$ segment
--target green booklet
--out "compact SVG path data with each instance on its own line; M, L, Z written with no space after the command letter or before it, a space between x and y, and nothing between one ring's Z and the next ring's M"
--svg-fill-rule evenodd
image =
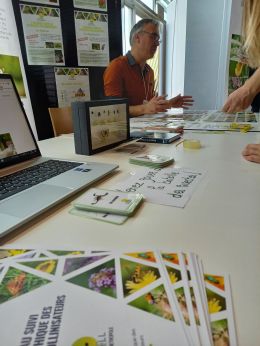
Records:
M101 189L97 188L91 188L80 198L74 202L73 201L73 206L79 209L98 212L109 213L119 215L130 215L134 212L137 207L143 200L143 195L112 190Z
M149 154L145 155L136 157L133 157L129 159L129 162L133 164L142 165L144 166L157 168L158 167L164 167L169 165L174 162L174 161L173 157L166 156L155 154Z

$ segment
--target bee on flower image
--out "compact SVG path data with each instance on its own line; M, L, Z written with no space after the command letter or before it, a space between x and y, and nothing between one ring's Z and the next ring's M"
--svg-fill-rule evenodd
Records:
M161 285L151 290L145 294L130 302L129 305L130 305L136 308L140 309L158 316L159 317L164 318L168 320L174 320L174 318L172 310L167 294L165 290L164 285Z
M222 319L224 320L218 320L214 322L211 323L212 334L214 346L230 346L230 341L228 329L228 324L226 319Z
M157 279L157 276L154 271L150 270L146 270L139 265L136 265L134 272L129 280L127 280L125 286L129 292L130 294L134 293L144 287L153 282Z
M124 294L125 297L136 292L142 288L150 284L160 278L160 274L157 268L152 266L145 265L140 263L131 261L121 258L120 260L122 275L122 279Z

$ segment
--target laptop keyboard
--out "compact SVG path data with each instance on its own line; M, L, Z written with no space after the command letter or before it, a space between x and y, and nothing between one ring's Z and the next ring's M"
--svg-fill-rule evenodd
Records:
M5 177L0 178L0 201L15 194L47 180L71 169L78 166L82 165L82 163L72 162L53 160L49 160L44 162L9 175Z

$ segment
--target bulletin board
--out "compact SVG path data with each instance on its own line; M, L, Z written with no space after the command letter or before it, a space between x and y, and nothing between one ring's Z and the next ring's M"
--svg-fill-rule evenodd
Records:
M107 64L113 59L122 54L121 2L120 0L109 1L107 0L100 1L58 0L53 1L45 0L33 0L29 1L17 0L12 0L21 49L32 105L39 140L47 139L53 136L51 121L49 116L48 107L58 107L58 99L56 87L55 72L55 68L70 67L88 68L89 82L89 91L91 100L96 100L104 98L103 87L103 74ZM82 19L86 19L86 28L89 27L89 18L93 18L93 29L89 29L88 40L92 31L97 33L104 29L107 33L108 42L102 42L102 36L99 41L96 33L98 43L91 45L96 51L96 59L91 59L98 61L94 64L87 59L84 59L84 51L80 56L78 42L83 42L85 37L79 37L79 27L76 23L80 23ZM40 25L44 25L46 29L41 42L37 41L37 30ZM44 53L48 50L55 50L55 58L52 65L51 57ZM95 28L96 21L100 21L100 25ZM42 50L41 44L45 44L46 50ZM84 3L89 7L84 9ZM61 42L52 44L56 40ZM85 30L85 25L81 27ZM41 20L46 22L42 24ZM91 9L90 3L93 4Z

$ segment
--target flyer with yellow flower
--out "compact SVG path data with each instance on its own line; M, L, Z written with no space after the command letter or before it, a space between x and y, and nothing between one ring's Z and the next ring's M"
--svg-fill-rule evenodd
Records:
M1 344L25 346L36 345L110 346L114 345L125 346L152 346L190 345L184 321L177 306L177 302L172 294L161 263L159 254L155 251L135 252L114 252L86 250L58 250L26 249L13 249L6 247L0 249L0 310L1 322L0 326ZM11 328L16 333L9 333Z
M213 346L234 346L238 345L235 327L230 280L229 275L225 274L217 275L209 274L205 274L201 260L199 260L197 255L190 253L187 254L187 268L190 268L190 273L189 284L194 285L200 292L200 298L196 298L197 300L201 299L202 304L206 308L206 312L208 317L208 327L212 337ZM200 325L197 325L201 334L203 332Z

